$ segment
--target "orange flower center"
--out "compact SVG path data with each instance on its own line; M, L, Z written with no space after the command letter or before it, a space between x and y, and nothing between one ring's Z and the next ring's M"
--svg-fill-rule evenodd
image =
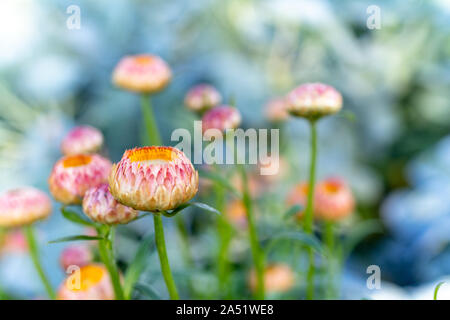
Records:
M74 155L76 156L72 156L66 157L63 161L63 166L66 168L82 166L89 164L92 160L92 157L88 155Z
M79 277L79 288L76 287L77 280L74 282L69 281L65 284L70 289L74 291L80 290L82 291L86 291L93 287L101 281L104 275L104 270L102 267L95 265L89 265L81 267L79 271L75 271L71 277Z
M297 190L299 193L299 194L303 195L307 195L308 193L309 187L307 183L303 183L297 186Z
M152 161L158 160L163 161L172 161L175 157L175 153L171 149L162 147L143 147L145 148L140 148L133 151L131 153L128 157L131 162Z
M229 205L225 213L232 221L238 221L244 218L246 218L246 210L244 205L242 201L237 200L229 204Z
M152 56L146 55L135 56L134 61L138 64L149 64L155 59Z
M324 186L326 192L333 194L337 193L339 191L340 187L337 183L333 183L329 182L330 183L326 183Z

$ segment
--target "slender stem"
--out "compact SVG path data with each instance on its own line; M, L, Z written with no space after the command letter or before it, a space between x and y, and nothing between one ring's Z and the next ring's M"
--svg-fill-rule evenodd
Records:
M116 300L124 300L125 297L121 283L117 265L115 260L114 247L115 230L114 227L105 226L106 230L104 240L99 240L99 250L100 256L108 271L110 276L111 281L115 294Z
M30 224L29 226L25 226L25 232L28 245L31 257L35 267L42 282L45 288L50 299L54 300L56 297L55 293L43 269L39 259L39 253L37 241L36 241L33 228Z
M6 293L6 291L5 293L0 285L0 300L8 300L8 295Z
M154 145L159 146L161 145L161 139L156 121L154 115L150 97L150 95L146 94L142 94L141 101L141 106L148 138L150 145Z
M161 268L171 299L178 299L178 294L170 269L165 246L164 233L161 216L157 214L154 214L155 233L156 243L161 264ZM154 115L151 103L150 95L144 94L143 93L141 103L142 111L144 118L146 129L150 144L160 146L162 142ZM177 227L187 247L188 247L188 242L185 236L188 234L186 227L183 221L177 221ZM185 254L189 254L190 250L186 250ZM181 217L177 217L174 219L181 219ZM190 254L188 260L191 260Z
M437 300L438 292L440 288L445 282L442 282L438 283L434 290L433 300Z
M334 243L335 239L334 232L334 223L331 221L325 221L325 228L324 235L325 243L330 253L332 253L334 249Z
M156 213L152 216L154 216L155 240L160 261L161 269L171 300L178 300L179 298L177 290L173 278L170 267L166 250L165 242L163 225L161 215Z
M311 154L310 167L309 178L308 199L307 206L305 212L305 216L304 231L308 234L312 234L313 230L313 224L314 196L316 167L317 151L317 139L316 124L315 120L310 120L311 140ZM315 271L314 260L314 252L312 248L308 248L308 252L309 264L307 275L307 299L312 300L314 297L314 275Z
M217 220L217 226L219 241L219 247L217 271L218 273L219 286L221 294L226 297L229 295L230 287L228 283L230 272L230 268L228 256L228 252L231 240L231 227L223 216L219 216ZM214 184L216 196L216 209L223 213L225 204L225 190L219 183Z
M240 165L242 177L243 185L243 200L247 215L251 249L255 267L257 282L255 297L257 299L265 299L264 273L264 258L263 253L260 247L255 224L253 213L253 209L251 197L249 192L247 175L244 166Z
M325 221L324 230L324 238L325 244L329 253L328 271L328 275L327 296L328 299L333 299L335 296L334 271L335 269L334 267L336 262L334 256L334 243L335 239L334 232L334 223L331 221Z

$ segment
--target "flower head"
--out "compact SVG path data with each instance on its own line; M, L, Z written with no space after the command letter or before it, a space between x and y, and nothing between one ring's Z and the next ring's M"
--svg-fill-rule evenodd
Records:
M289 115L288 111L287 110L287 106L286 99L282 98L278 98L276 99L270 100L267 104L265 108L265 113L268 120L272 122L282 122L288 119Z
M315 188L314 197L314 218L322 220L329 220L334 221L342 219L346 217L352 213L354 208L354 199L351 191L344 181L338 178L329 178L318 183ZM302 206L304 208L296 215L300 218L302 218L304 210L307 204L307 199L309 187L307 183L303 182L295 186L289 194L286 201L289 206L298 205Z
M342 179L336 178L329 178L318 183L315 195L315 215L318 219L335 221L343 219L352 213L354 208L354 198L350 189Z
M228 129L235 129L240 125L241 121L241 116L239 112L236 108L227 105L223 105L214 108L208 111L203 115L202 120L202 126L205 137L209 136L207 129L217 129L224 133Z
M297 214L298 217L302 217L304 210L306 207L307 203L307 199L309 187L307 183L303 182L298 184L289 192L287 197L286 202L289 206L300 205L302 208Z
M52 207L50 199L45 193L37 189L28 187L12 190L6 192L0 196L0 227L17 227L33 223L38 220L45 219L51 212Z
M125 224L136 218L139 212L131 208L121 204L114 199L109 190L109 185L105 183L95 187L91 188L85 193L82 204L84 213L92 220L99 223L111 225L118 224Z
M112 81L115 85L126 90L142 93L152 93L160 91L167 85L171 78L171 72L170 68L164 60L157 56L146 54L139 54L141 55L127 56L120 60L113 73Z
M247 216L246 209L243 202L240 200L235 200L227 204L225 211L225 217L234 225L241 228L245 228L247 225Z
M11 253L24 252L28 251L28 246L26 238L23 232L19 228L8 232L0 238L0 254Z
M219 92L213 86L206 84L199 84L190 89L186 95L184 102L187 108L193 111L198 112L202 112L208 110L217 105L221 102L222 98Z
M89 264L80 268L79 271L74 271L73 274L68 277L59 288L57 298L60 300L113 300L115 297L114 292L109 275L105 267L99 264Z
M89 188L97 186L102 183L107 182L107 178L111 168L111 161L98 155L90 155L82 154L80 155L68 156L64 157L57 162L53 168L49 180L50 191L56 200L65 204L80 204L85 193Z
M294 283L294 274L292 270L289 266L282 264L274 264L267 266L264 272L264 282L265 290L269 293L280 293L289 291L293 287ZM252 291L255 291L257 282L256 273L253 269L250 275L249 280L249 284Z
M173 209L188 201L194 197L198 189L198 173L188 158L180 150L170 147L164 147L152 146L127 150L118 164L114 165L109 178L110 192L119 202L134 209L153 212L169 210Z
M94 153L98 151L101 147L103 143L103 136L101 132L95 128L88 126L78 126L70 131L63 141L61 145L61 150L64 155L72 155Z
M320 83L308 83L299 86L289 93L287 97L287 106L289 113L295 116L302 117L313 120L318 119L324 116L336 113L342 108L342 96L337 90L330 86Z
M70 266L75 266L82 267L90 263L93 259L93 255L91 251L87 246L79 245L73 245L65 248L62 252L60 258L60 264L64 271L67 271Z

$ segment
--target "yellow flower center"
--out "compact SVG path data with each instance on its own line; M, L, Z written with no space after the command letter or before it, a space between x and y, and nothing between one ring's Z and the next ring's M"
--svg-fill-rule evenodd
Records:
M63 166L66 168L82 166L89 164L92 160L92 157L88 155L74 155L76 156L72 156L66 157L63 161Z
M88 265L80 268L79 274L74 274L70 277L75 277L79 276L79 287L77 288L73 282L67 282L66 285L70 290L76 291L80 290L85 292L97 284L101 281L105 273L103 268L99 266L95 265Z
M140 148L132 151L128 158L129 158L131 162L155 161L171 161L176 157L175 153L171 149L162 147L146 147Z
M135 56L134 61L138 64L149 64L155 59L152 56L146 55Z
M304 183L303 183L297 186L297 192L302 195L307 195L309 190L309 188L308 184Z
M338 184L329 182L330 183L326 183L324 187L326 192L333 194L338 192L340 188Z

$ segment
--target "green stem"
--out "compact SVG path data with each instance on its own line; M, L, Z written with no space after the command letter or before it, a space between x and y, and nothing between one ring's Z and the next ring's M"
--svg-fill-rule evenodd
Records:
M115 260L114 247L115 230L114 227L105 226L106 231L104 240L99 240L99 250L100 256L108 271L110 276L111 281L115 294L116 300L124 300L125 297L121 283L117 265Z
M437 300L438 292L440 288L445 282L442 282L438 283L434 290L433 300Z
M39 259L39 252L37 243L35 237L33 227L30 225L25 226L25 232L31 258L37 271L40 278L45 288L50 299L54 300L56 297L55 293L43 269Z
M163 225L161 215L156 213L154 213L155 240L160 261L161 269L171 300L178 300L179 298L177 290L173 278L170 267L166 250Z
M308 234L312 234L313 230L313 220L314 216L313 212L314 208L314 196L316 167L317 151L317 137L316 124L315 120L310 120L311 140L311 158L310 162L309 183L307 202L307 206L305 210L305 216L304 231ZM312 300L314 297L314 275L315 271L314 260L314 252L312 248L308 248L308 252L309 264L307 275L307 299Z
M334 274L335 269L334 265L336 262L334 256L334 244L335 240L334 231L334 223L331 221L325 221L324 230L324 240L329 256L328 271L328 275L327 296L328 299L334 299L335 295Z
M255 294L255 298L261 300L265 298L264 273L264 258L263 253L260 247L255 224L253 213L253 207L251 197L249 192L247 175L244 166L240 165L242 177L243 185L243 200L247 215L251 249L255 267L257 282L256 290Z
M150 145L160 146L162 141L159 132L157 124L155 119L151 102L150 95L146 94L142 94L141 101L141 106L148 138Z
M164 234L161 215L154 213L155 233L156 243L160 259L162 272L167 286L168 288L171 299L178 299L178 294L176 288L170 269L165 246ZM160 146L162 142L154 115L151 103L150 95L146 94L142 94L141 105L146 129L150 144L153 145ZM182 238L185 242L185 246L188 247L188 242L185 237L188 233L185 225L183 221L177 221L177 226ZM181 217L177 217L174 219L181 219ZM191 260L190 254L188 260ZM185 253L189 254L190 250Z
M228 284L229 282L230 268L228 256L228 253L231 240L231 228L225 217L219 216L217 220L217 226L219 241L218 265L217 268L220 292L224 297L228 297L230 292L230 287ZM223 187L219 184L215 184L216 202L216 209L220 211L220 212L224 212L225 202L225 191Z
M5 293L1 287L0 288L0 300L8 300L8 295L6 293L6 291Z

